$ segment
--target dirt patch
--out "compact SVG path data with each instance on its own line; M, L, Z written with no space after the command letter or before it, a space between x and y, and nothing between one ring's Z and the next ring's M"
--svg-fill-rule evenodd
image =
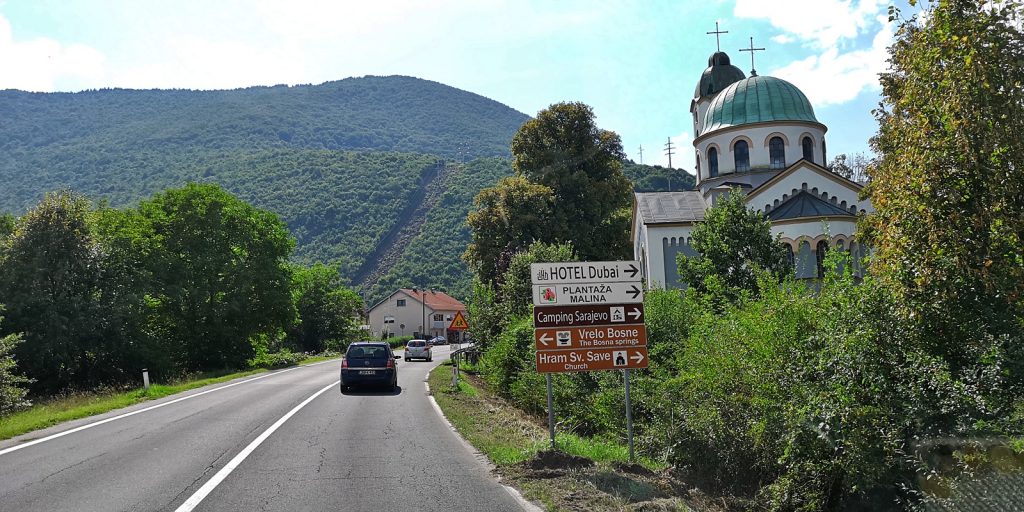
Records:
M536 470L576 470L593 467L594 463L592 460L585 458L553 450L544 450L538 452L528 460L522 463L527 469Z

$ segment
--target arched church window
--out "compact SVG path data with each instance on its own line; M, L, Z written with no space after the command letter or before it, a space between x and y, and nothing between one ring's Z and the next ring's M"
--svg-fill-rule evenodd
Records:
M804 137L802 141L802 146L803 158L809 161L813 161L813 142L810 137Z
M828 250L828 243L823 240L818 242L815 250L816 256L817 270L817 274L819 278L823 278L825 273L824 261Z
M783 242L782 244L786 252L787 260L791 269L795 268L795 263L796 263L794 251L792 246L788 243Z
M749 158L749 150L747 142L744 140L740 140L735 143L734 148L735 168L736 172L748 171L750 169Z
M826 144L824 140L822 140L821 147L822 157L822 161L824 165L827 165L828 161L827 159Z
M780 169L785 168L785 159L784 144L781 137L772 137L769 142L770 167L773 169Z
M716 148L713 147L708 150L708 158L709 176L713 178L714 177L718 176L719 172L718 165L718 157Z

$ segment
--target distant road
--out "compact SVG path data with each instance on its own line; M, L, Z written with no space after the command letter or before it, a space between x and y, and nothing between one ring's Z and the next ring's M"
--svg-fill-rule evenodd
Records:
M521 510L520 505L461 442L430 405L423 382L429 370L448 357L449 347L435 347L434 363L399 361L399 393L376 391L340 393L337 360L284 371L260 378L239 379L238 384L5 453L6 449L73 428L181 398L177 395L0 442L0 511L207 511L348 510L401 511ZM222 383L183 394L194 395L229 385Z

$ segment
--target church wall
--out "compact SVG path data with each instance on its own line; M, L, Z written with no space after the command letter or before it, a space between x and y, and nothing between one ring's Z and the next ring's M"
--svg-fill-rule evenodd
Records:
M690 230L686 229L685 235L674 237L662 237L662 241L664 248L664 254L663 269L665 277L665 288L672 288L676 289L686 287L680 281L678 272L677 257L680 254L690 257L696 256L697 252L691 247L692 241Z
M668 287L678 287L678 273L675 264L676 255L681 251L685 254L692 255L697 254L688 246L683 248L692 232L692 226L645 226L645 235L647 253L646 257L641 253L634 254L638 260L645 257L647 270L647 287L652 289L656 288L661 289Z
M814 162L823 166L820 144L825 132L819 125L795 122L769 123L745 126L713 132L695 143L702 161L700 166L703 179L708 178L707 148L716 144L719 148L719 176L735 172L735 157L733 151L733 143L741 137L750 140L749 155L751 169L770 167L770 158L768 144L769 136L777 133L787 142L785 146L785 158L787 167L803 158L803 152L800 142L802 134L810 134L815 141Z
M856 223L853 221L834 219L830 220L825 225L821 220L815 219L806 222L790 223L773 223L771 229L772 237L778 235L785 239L792 240L806 239L811 240L820 239L824 234L826 229L831 237L835 237L842 236L848 238L853 237L856 229Z
M869 212L874 211L868 200L861 201L858 197L858 192L851 187L841 182L842 178L833 179L809 168L801 168L771 185L768 189L756 190L751 193L748 202L750 207L763 212L765 205L769 205L773 208L801 190L806 190L813 193L819 197L853 213L858 213L862 210Z

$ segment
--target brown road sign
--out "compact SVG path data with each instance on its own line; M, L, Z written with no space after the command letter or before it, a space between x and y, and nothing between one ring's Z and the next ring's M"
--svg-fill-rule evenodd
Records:
M646 346L647 342L645 325L628 325L550 328L535 330L535 346L538 351L547 350L577 348L622 348Z
M536 355L537 368L539 373L554 373L644 368L648 367L648 353L646 347L633 347L631 348L608 348L586 349L552 350L538 351Z
M608 305L554 306L534 306L534 328L578 326L628 324L644 324L644 308L643 304L612 304Z

